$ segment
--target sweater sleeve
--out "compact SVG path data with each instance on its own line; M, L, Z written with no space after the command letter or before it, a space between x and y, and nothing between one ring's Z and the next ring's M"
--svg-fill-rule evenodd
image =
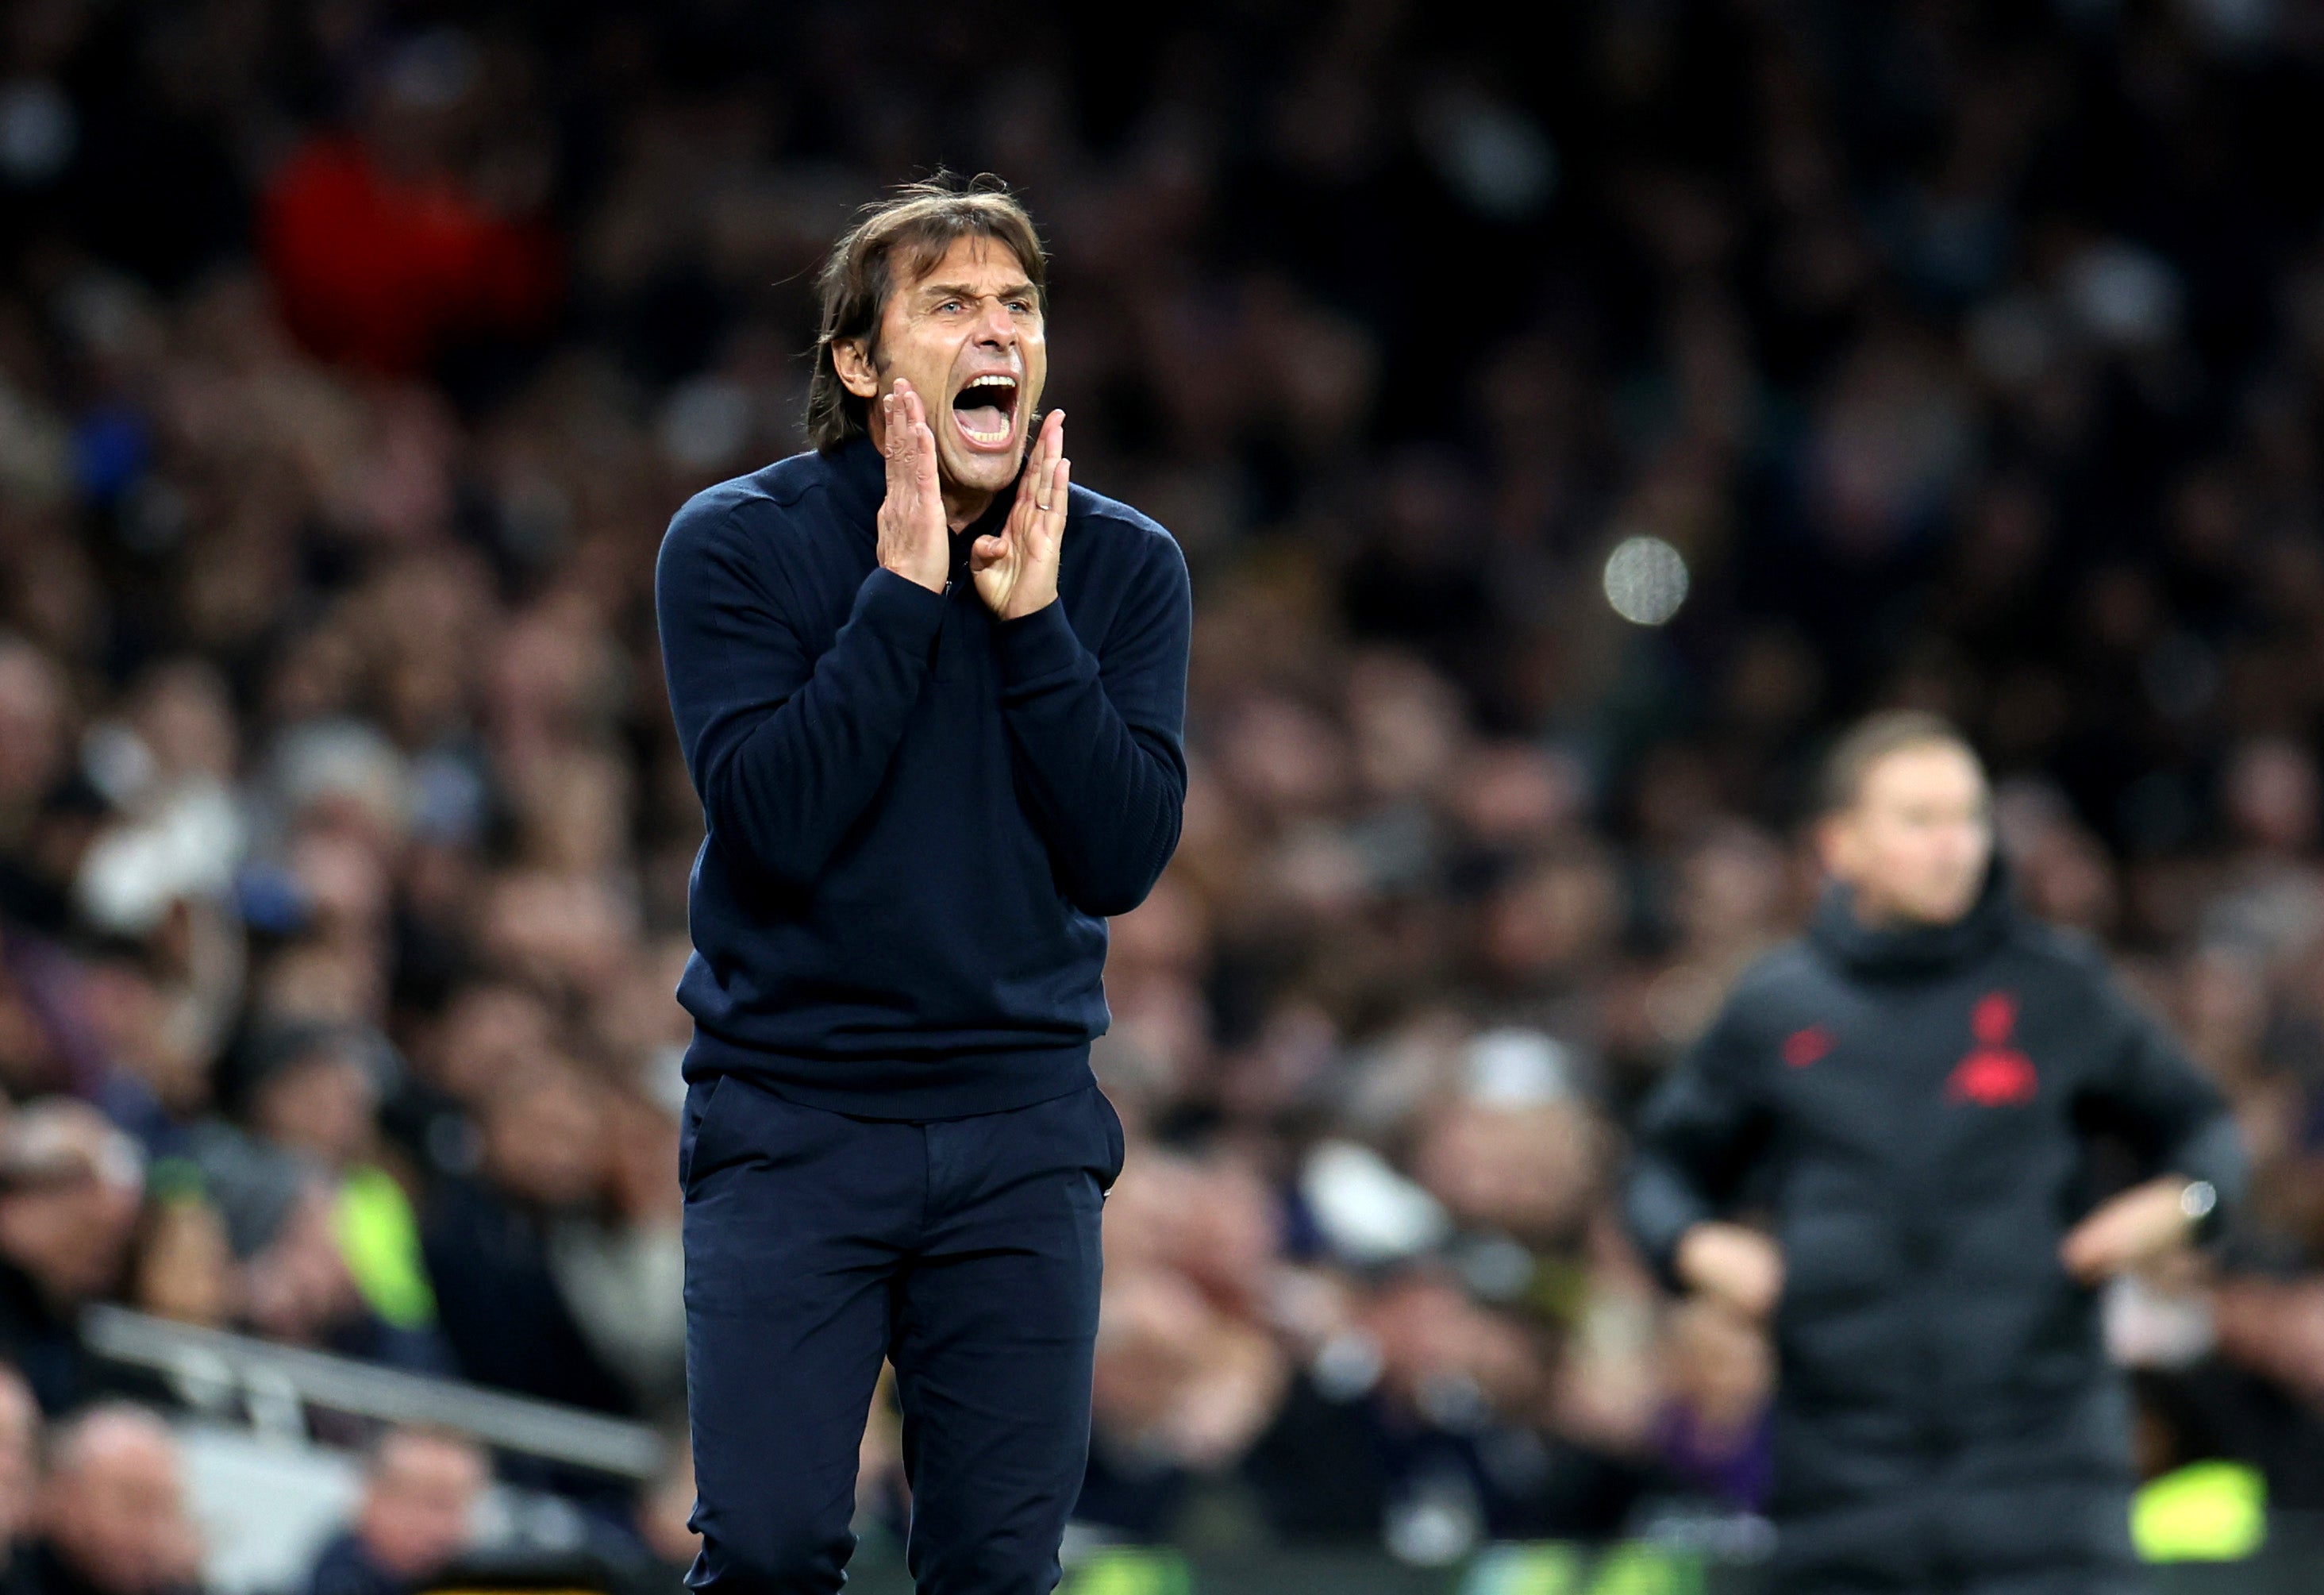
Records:
M1160 535L1094 656L1071 624L1061 599L995 628L1002 680L1001 709L1010 736L1020 795L1047 845L1068 898L1090 914L1125 913L1143 900L1177 846L1187 777L1182 737L1191 625L1191 594L1184 560L1174 542Z
M1629 1229L1650 1265L1665 1284L1676 1287L1675 1255L1682 1238L1693 1225L1721 1217L1738 1192L1755 1155L1765 1144L1769 1115L1751 1084L1754 1059L1732 998L1717 1020L1651 1097L1640 1117L1624 1193L1624 1210Z
M2217 1216L2207 1228L2213 1230L2241 1204L2247 1179L2246 1159L2237 1125L2223 1095L2176 1044L2165 1029L2128 997L2111 975L2101 974L2100 1025L2107 1039L2104 1065L2088 1094L2108 1120L2126 1131L2153 1172L2209 1182L2217 1195Z
M656 578L657 616L667 684L679 740L713 843L740 861L796 886L813 882L877 790L920 691L944 612L943 596L880 567L866 576L832 645L811 656L766 554L742 542L730 513L688 507L675 521L659 558Z

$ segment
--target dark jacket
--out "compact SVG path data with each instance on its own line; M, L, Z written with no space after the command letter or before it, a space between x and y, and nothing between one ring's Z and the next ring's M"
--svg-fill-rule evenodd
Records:
M23 1375L44 1414L52 1419L84 1403L106 1387L103 1375L80 1340L73 1311L54 1305L34 1280L14 1263L0 1258L0 1360L16 1368Z
M374 1560L361 1535L351 1530L342 1532L325 1545L309 1576L305 1595L404 1595L415 1586L412 1581L389 1572Z
M1843 891L1828 896L1807 938L1774 952L1746 974L1711 1029L1646 1108L1627 1196L1632 1230L1667 1279L1676 1242L1690 1226L1748 1204L1767 1211L1786 1258L1785 1285L1774 1326L1780 1367L1773 1503L1785 1590L1895 1584L1972 1587L1985 1578L2078 1572L2098 1590L2129 1570L2127 1399L2103 1352L2095 1293L2068 1276L2057 1255L2061 1238L2092 1204L2091 1151L2102 1136L2129 1145L2147 1169L2209 1180L2228 1204L2240 1194L2244 1158L2223 1100L2111 979L2095 949L2020 912L1997 866L1976 909L1952 926L1879 932L1859 924Z
M46 1539L14 1546L3 1586L13 1595L115 1595L114 1591L91 1581ZM203 1595L198 1587L161 1586L146 1595Z
M564 1298L550 1265L547 1218L478 1180L446 1180L432 1196L422 1233L423 1255L438 1301L439 1325L463 1375L475 1382L549 1401L604 1412L632 1412L631 1395L589 1344Z
M696 950L678 992L697 1025L687 1077L741 1071L798 1101L892 1118L954 1117L1029 1105L1087 1083L1087 1044L1109 1022L1100 980L1107 938L1103 920L1141 902L1176 845L1186 778L1181 740L1192 607L1184 558L1167 533L1131 509L1076 486L1071 489L1056 604L1003 624L979 599L965 564L973 539L999 527L1013 494L953 537L953 580L941 595L877 566L875 518L885 492L883 459L860 438L832 453L794 457L697 495L674 517L657 563L657 605L664 667L677 728L708 829L692 878L688 914Z

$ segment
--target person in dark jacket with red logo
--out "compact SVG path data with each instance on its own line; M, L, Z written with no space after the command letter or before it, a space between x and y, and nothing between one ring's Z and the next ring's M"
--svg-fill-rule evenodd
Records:
M1771 1326L1780 1363L1775 1435L1775 1588L1789 1595L1940 1590L1957 1595L2110 1595L2140 1588L2127 1528L2131 1471L2127 1394L2102 1349L2097 1287L2196 1240L2240 1194L2245 1158L2223 1099L2113 980L2094 947L2034 920L2016 904L1994 846L1985 773L1962 737L1936 717L1898 710L1867 720L1834 751L1818 841L1833 882L1808 933L1748 970L1709 1032L1646 1107L1626 1195L1631 1229L1665 1280ZM2149 1178L2096 1202L2092 1151L2107 1140L2134 1151Z

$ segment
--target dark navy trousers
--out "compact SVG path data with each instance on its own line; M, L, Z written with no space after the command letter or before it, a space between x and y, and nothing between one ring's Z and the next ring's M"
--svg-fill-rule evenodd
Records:
M691 1085L681 1133L688 1389L702 1549L687 1582L707 1595L823 1595L840 1590L850 1554L859 1450L883 1357L894 1364L912 1511L907 1561L921 1595L1047 1595L1059 1579L1058 1544L1084 1474L1101 1272L1100 1210L1124 1155L1120 1122L1095 1085L1015 1111L927 1123L862 1118L795 1103L736 1074Z

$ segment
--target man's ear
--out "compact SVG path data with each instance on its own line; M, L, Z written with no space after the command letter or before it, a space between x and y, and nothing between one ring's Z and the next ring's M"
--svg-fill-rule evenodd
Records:
M858 338L835 340L831 346L835 369L843 385L852 395L867 400L876 397L881 388L877 369L871 358L865 340Z

